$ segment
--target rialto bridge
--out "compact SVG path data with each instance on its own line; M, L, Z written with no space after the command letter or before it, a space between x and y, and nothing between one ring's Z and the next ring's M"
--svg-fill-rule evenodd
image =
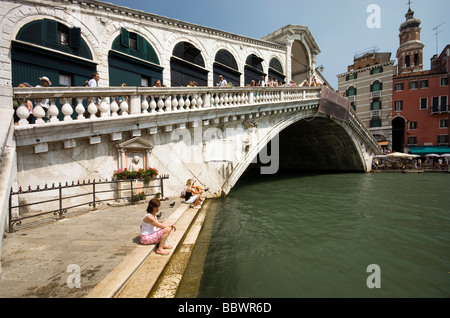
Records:
M45 0L37 2L23 0L9 1L0 2L1 55L0 72L1 170L0 175L1 233L7 216L10 190L14 188L91 179L111 179L115 171L129 166L133 157L138 156L141 167L154 167L171 177L164 182L166 196L178 196L187 179L194 178L209 188L209 195L227 194L251 163L261 162L261 173L274 173L281 168L312 170L370 171L372 158L378 151L378 145L350 108L346 100L327 87L245 87L253 80L271 77L279 82L326 82L316 67L316 56L320 51L309 29L305 26L289 25L261 39L254 39L93 0ZM100 73L99 87L81 87L94 71ZM53 84L48 88L37 87L40 76L47 76ZM233 86L222 88L214 87L221 74ZM40 100L49 100L47 115L40 105ZM32 118L27 106L30 100L34 105ZM155 80L161 80L163 87L152 87ZM197 82L197 87L186 87L191 81ZM17 87L26 81L31 87Z

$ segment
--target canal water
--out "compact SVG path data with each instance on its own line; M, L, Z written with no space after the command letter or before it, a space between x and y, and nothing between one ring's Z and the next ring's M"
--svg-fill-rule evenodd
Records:
M213 200L202 230L178 292L177 297L371 297L450 297L450 173L364 173L314 174L279 173L275 175L262 175L252 172L246 172L227 197Z

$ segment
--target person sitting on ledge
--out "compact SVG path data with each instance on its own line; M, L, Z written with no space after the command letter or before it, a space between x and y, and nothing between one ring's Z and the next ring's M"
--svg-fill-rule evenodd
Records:
M201 200L200 195L194 185L195 181L194 179L188 179L186 183L185 192L184 190L185 196L185 203L189 203L190 204L194 203L194 208L199 209L201 206Z
M172 246L168 245L167 239L172 230L176 231L176 228L174 224L165 224L158 222L156 215L157 215L161 203L158 199L153 198L149 202L146 213L142 221L141 228L140 241L142 245L159 244L155 254L166 255L170 254L163 249L172 249Z

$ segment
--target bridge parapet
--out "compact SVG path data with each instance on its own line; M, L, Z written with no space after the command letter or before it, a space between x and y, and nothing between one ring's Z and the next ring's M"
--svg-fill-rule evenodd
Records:
M221 120L225 122L245 116L258 116L297 107L319 104L321 87L267 87L223 88L202 87L160 88L125 87L95 88L80 87L66 88L14 88L14 99L18 100L20 105L16 112L20 122L16 129L16 138L19 146L88 136L149 128L154 134L161 125L167 131L179 127L185 127L186 122L201 121L207 126L209 120L216 121ZM30 114L26 106L27 99L35 102L33 113L36 119L34 125L29 122ZM49 107L46 113L41 105L41 100L48 100ZM64 134L51 134L60 130Z

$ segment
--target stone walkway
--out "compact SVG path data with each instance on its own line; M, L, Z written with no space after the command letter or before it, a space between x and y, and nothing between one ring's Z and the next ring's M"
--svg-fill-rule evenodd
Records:
M24 224L16 227L17 232L7 233L3 241L1 257L2 274L0 280L0 298L68 298L91 297L111 297L124 282L117 279L126 280L151 254L167 263L171 256L162 256L154 254L154 245L144 246L139 243L139 227L147 206L146 201L135 205L119 206L102 206L97 210L70 216L70 211L64 220L54 220L31 227ZM170 199L162 202L160 210L163 214L161 218L162 222L180 219L186 211L190 212L190 221L194 218L198 210L191 209L178 198ZM178 237L184 235L181 230L176 232ZM115 271L123 275L110 275ZM169 206L175 201L174 207ZM186 224L182 229L187 230ZM170 244L177 243L171 240ZM116 276L112 281L111 276Z

